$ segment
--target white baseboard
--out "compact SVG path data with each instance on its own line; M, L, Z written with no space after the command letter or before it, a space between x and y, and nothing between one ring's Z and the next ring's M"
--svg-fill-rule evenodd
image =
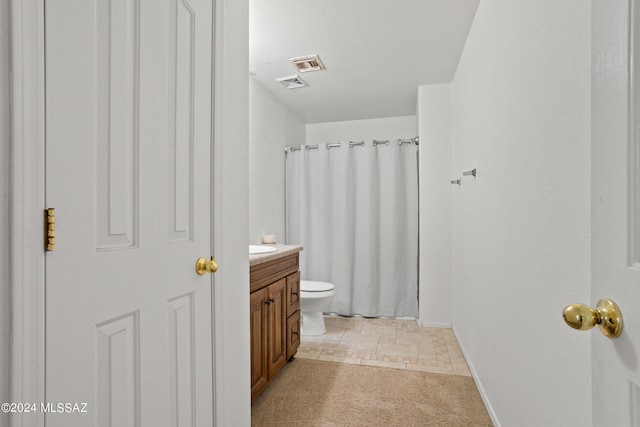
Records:
M452 326L452 330L457 341L459 345L470 371L473 379L478 389L485 406L490 417L495 427L502 427L493 408L486 392L476 372L472 362L456 329L455 326Z
M424 322L426 323L419 322L419 324L420 326L436 328L445 328L450 329L452 328L452 324L450 323L440 323Z

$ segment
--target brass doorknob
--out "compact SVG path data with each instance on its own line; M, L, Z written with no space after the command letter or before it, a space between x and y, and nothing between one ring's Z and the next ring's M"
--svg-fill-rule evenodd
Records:
M215 273L218 269L218 265L214 257L212 256L210 261L203 257L198 258L196 265L196 270L197 274L202 275L206 273Z
M615 338L619 337L622 331L622 316L619 308L613 300L605 298L598 301L595 309L583 304L572 304L565 307L563 311L563 317L567 325L575 329L582 330L588 330L598 325L602 333L609 338Z

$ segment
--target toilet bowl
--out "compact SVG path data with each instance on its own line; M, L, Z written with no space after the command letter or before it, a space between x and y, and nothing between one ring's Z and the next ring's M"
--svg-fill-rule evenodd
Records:
M301 280L300 285L300 303L302 318L301 333L308 336L313 335L321 335L325 333L326 329L323 314L323 312L328 311L331 302L335 293L334 286L332 283L324 282Z

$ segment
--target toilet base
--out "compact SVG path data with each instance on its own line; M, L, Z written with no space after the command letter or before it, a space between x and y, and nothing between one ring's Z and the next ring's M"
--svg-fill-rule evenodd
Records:
M323 312L316 312L306 313L303 311L301 311L302 316L301 329L301 335L306 336L313 336L322 335L326 333L326 329L323 314Z

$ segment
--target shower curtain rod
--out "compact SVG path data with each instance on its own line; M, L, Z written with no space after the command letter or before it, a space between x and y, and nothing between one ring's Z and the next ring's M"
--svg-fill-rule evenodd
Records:
M290 147L288 146L284 148L285 153L297 151L301 151L303 146L308 151L312 150L316 150L320 148L319 144L315 144L313 145L306 145L295 147ZM419 145L419 137L418 136L408 139L397 139L395 140L398 145L408 144L412 144ZM365 146L365 141L351 141L347 143L351 148L358 146ZM379 145L389 145L390 141L388 140L381 141L377 140L373 140L373 146L375 147ZM329 143L324 145L328 149L333 148L340 148L342 145L342 143Z

